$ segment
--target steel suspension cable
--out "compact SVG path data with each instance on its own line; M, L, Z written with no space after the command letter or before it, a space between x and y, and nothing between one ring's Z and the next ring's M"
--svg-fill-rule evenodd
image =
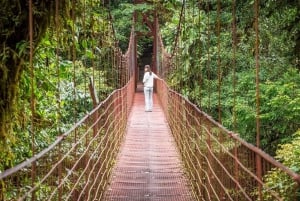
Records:
M32 0L29 0L29 5L28 3L29 9L29 42L30 50L29 57L30 75L31 83L30 81L31 96L30 100L31 104L31 125L30 129L31 133L31 144L32 156L36 155L35 154L35 123L34 125L35 119L35 94L34 89L35 91L34 82L35 77L34 73L33 58L33 9L33 5ZM32 188L35 184L36 178L36 162L32 162L31 177L31 182ZM31 201L35 201L35 192L32 192L32 194Z
M259 54L259 18L259 0L255 0L254 8L255 14L255 26L254 24L255 30L255 59L256 77L256 133L257 131L256 138L256 146L259 147L260 147L260 82L259 75L260 71Z
M207 85L208 91L208 111L210 114L211 110L211 70L211 66L210 58L211 60L210 49L210 41L211 37L210 19L210 4L209 6L210 0L208 0L207 2L206 0L207 14L207 36L207 58L207 79L208 87ZM208 148L211 149L212 147L211 136L209 135L208 134L205 140L208 145ZM209 151L207 154L208 154L207 159L208 157L208 163L209 165L212 161L212 156ZM213 170L212 172L210 168L208 171L209 178L213 178ZM214 189L215 188L209 188L209 194L211 194ZM211 129L211 127L210 126L209 129L209 133Z
M221 4L220 0L217 0L217 51L218 57L217 61L218 71L218 120L221 124L222 122L222 113L221 100L221 96L222 80L221 57L220 53L221 49L220 45L221 41L220 42L221 35L220 37L221 22L220 17L221 19Z
M112 63L113 73L114 71L113 77L115 81L115 85L114 88L119 88L120 85L121 87L121 82L118 75L119 72L118 71L120 70L118 61L119 59L119 54L118 45L115 28L114 27L113 18L112 16L110 6L111 8L111 2L109 1L108 17L109 19L110 24L110 28L112 32L113 40L113 48L112 52L113 58Z
M232 69L232 75L233 95L233 103L232 107L233 125L232 127L234 132L238 131L237 130L236 111L236 66L236 59L237 43L236 16L236 0L232 0L232 48L233 52ZM234 148L234 157L235 161L234 166L234 172L235 172L234 176L236 181L238 182L239 180L239 167L237 162L238 154L238 146L239 146L235 141ZM238 186L236 183L235 188L236 192L238 190ZM235 198L235 201L239 200L238 199L237 195Z
M95 63L96 55L97 45L95 42L96 34L94 29L95 21L94 16L91 16L91 44L92 52L91 50L92 55L91 62L92 71L92 75L89 80L90 81L89 86L90 92L93 97L92 96L93 102L93 107L95 108L99 102L98 96L98 92L96 90L96 83L95 79L96 79L95 75L96 67ZM90 8L94 8L94 1L90 1ZM98 114L96 113L95 112L94 119L96 119ZM95 134L97 129L95 126L94 128L94 132ZM98 24L100 23L95 23ZM100 77L99 78L100 80Z
M211 76L210 61L211 57L210 52L210 40L211 36L210 29L210 9L209 4L210 0L208 0L206 1L207 13L207 28L208 26L207 33L207 67L207 79L208 87L207 85L208 91L208 111L211 112Z
M185 3L185 0L183 0L183 1L180 13L179 21L176 31L176 35L174 41L173 49L171 55L173 58L173 55L177 54L176 53L178 42L180 36L181 30L181 26L183 15Z
M202 53L204 52L203 49L202 37L201 28L201 21L202 23L201 16L201 9L199 4L198 9L198 13L199 39L199 63L199 92L200 94L199 99L200 97L199 104L199 108L203 109L202 108L202 98L203 100L202 91L204 90L203 87L204 82L203 81L203 75L202 64L201 60L203 60ZM209 191L203 181L202 176L198 176L198 182L196 183L200 182L202 187L204 188L208 195L208 191ZM207 173L207 171L203 169L201 165L198 166L201 167L199 172L199 174L197 170L197 175L198 174L202 175ZM198 197L202 195L202 192L199 190L201 189L197 184L197 191ZM199 165L199 157L201 160L201 156L198 155L200 154L195 153L197 162ZM202 136L201 135L196 135L198 136L194 139L198 140L201 139ZM202 125L202 118L200 118L200 125ZM202 2L202 0L200 0L199 3L200 5ZM196 149L197 151L198 145L198 144L197 142ZM198 169L197 168L193 168L196 170Z
M60 81L60 67L59 62L60 64L59 58L59 54L60 34L60 30L59 9L59 0L55 0L55 24L56 36L55 34L56 39L56 43L55 62L56 66L57 86L56 94L57 110L57 115L56 119L57 127L57 132L58 136L61 135L61 130L60 126L61 120L61 108ZM58 184L60 184L62 179L62 167L61 163L58 167ZM59 188L58 191L58 201L61 201L62 199L62 188ZM60 160L62 156L61 151L61 145L59 145L58 150L58 157Z
M59 34L61 30L59 24L60 24L59 17L59 4L58 0L55 0L55 23L56 35L55 33L56 42L55 61L56 70L57 82L56 98L57 110L57 115L56 120L57 124L57 128L58 136L61 132L61 128L60 130L59 124L61 119L61 109L60 90L60 67L59 62L60 64L59 57L59 47L60 41Z
M199 32L199 77L200 75L199 80L199 84L200 88L199 90L200 94L199 107L202 108L202 98L203 82L203 78L202 69L201 60L203 59L202 56L202 46L203 44L201 38L202 38L201 35L201 12L200 5L198 7L198 16ZM202 3L202 0L200 0L199 3L200 4Z
M107 36L107 41L109 41L108 47L107 45L108 51L107 58L108 68L110 72L109 74L108 83L112 83L111 84L115 89L115 80L113 79L114 75L114 67L113 62L114 64L113 51L114 45L110 46L111 39L110 38L111 34L110 30L110 17L109 13L110 5L110 0L108 0L107 12L106 13L107 27L106 38Z
M259 53L259 4L259 0L255 0L254 5L254 16L255 38L255 58L256 78L256 145L259 149L260 147L260 80L259 76L260 72ZM258 155L256 155L256 160L257 176L261 181L262 177L262 166L261 157ZM262 200L262 186L259 182L258 187L258 189L259 199Z
M222 96L222 75L221 56L221 1L219 0L217 0L217 68L218 68L217 72L218 76L218 121L221 125L222 123L222 102L221 104ZM225 162L225 158L221 156L219 160L216 160L222 164ZM224 141L224 137L221 135L219 139L222 144ZM222 151L221 145L220 147L220 151Z
M71 4L72 8L71 19L72 17L72 31L71 29L72 35L72 56L73 74L73 110L74 120L74 124L76 124L77 120L77 100L76 83L76 46L75 41L76 43L75 32L75 25L76 27L75 19L75 15L76 9L75 4L75 0L72 0ZM74 137L75 143L77 140L77 131L75 128L75 133Z
M106 19L108 23L107 23L106 27L106 31L105 35L106 39L108 42L108 44L106 44L107 52L106 58L107 66L107 70L109 73L108 72L107 84L110 85L114 87L115 86L113 80L114 82L113 77L113 67L112 62L113 64L112 59L113 61L112 54L112 48L111 48L109 43L111 42L110 40L109 17L107 13L106 15Z
M179 55L180 47L180 42L181 42L180 38L182 30L182 26L184 14L185 4L185 0L183 0L182 4L179 18L179 22L177 26L176 33L176 35L174 41L173 49L171 55L173 62L175 57L175 69L176 71L180 70L179 65L180 67L180 53ZM176 83L175 88L173 88L177 91L180 90L180 84Z
M94 87L95 73L95 53L96 47L94 42L95 38L94 21L94 17L92 16L91 22L91 26L92 30L91 29L92 41L91 47L92 49L92 55L93 55L91 60L92 70L92 77L91 84L93 84L93 89L95 86ZM90 1L90 7L93 8L94 6L94 1Z
M176 49L174 53L175 55L175 70L178 71L180 65L179 64L180 59L179 58L179 47L176 47ZM176 82L175 88L174 88L177 92L179 88L179 86Z
M83 40L81 40L83 43L83 52L84 56L83 57L84 75L84 107L87 108L87 100L86 102L87 96L87 87L88 89L87 80L88 80L87 77L88 76L87 69L87 57L88 39L87 33L86 18L86 12L87 7L86 4L86 0L83 0L83 4L82 21L83 35Z
M87 82L89 76L88 67L87 65L89 64L88 59L90 59L87 55L87 50L89 47L90 38L87 33L87 31L90 29L87 29L87 9L86 0L83 0L82 24L83 30L83 40L81 40L83 43L83 57L84 77L84 108L88 108L88 100L87 102L88 95L87 97L88 86ZM89 166L87 165L86 166L85 172L84 170L81 175L84 174L84 179L81 178L81 176L78 177L77 182L81 179L84 180L87 184L89 183L88 178ZM84 145L86 153L88 149L89 152L89 148L88 146L90 142L90 138L94 139L94 131L92 136L86 135L85 138L85 142ZM89 164L87 163L90 158L86 157L84 158L84 162L85 164ZM89 129L89 125L87 124L83 127L85 127L85 131ZM76 187L74 184L73 189ZM83 155L79 156L82 157L82 156Z
M180 53L180 65L181 71L180 69L181 75L180 86L179 91L181 91L181 93L184 88L186 84L185 83L184 77L185 71L185 67L183 63L183 58L181 57L184 49L184 45L183 44L185 43L186 37L186 6L187 6L185 1L183 1L184 8L183 13L183 25L182 34L180 42L181 42L180 47L181 48Z
M101 89L101 71L100 67L103 61L101 54L99 57L98 72L98 89L100 98L102 98ZM99 42L99 48L101 48L103 47L103 40L104 42L103 35L105 35L101 33L101 31L103 32L104 30L104 22L102 18L103 17L99 15L98 21L99 20L100 20L99 25L101 22L101 30L100 31L101 35L100 33ZM103 52L99 49L99 53L101 53ZM100 2L99 4L101 4Z
M237 129L236 114L236 86L237 82L236 75L236 61L237 43L237 36L236 17L236 0L232 0L232 48L233 52L232 69L232 76L233 94L233 103L232 107L233 107L232 111L233 121L233 130L235 133Z
M104 47L106 48L106 56L104 61L106 66L106 68L104 68L104 71L106 71L106 79L107 85L111 86L115 86L114 85L112 82L112 72L113 74L112 67L112 62L111 53L112 55L111 49L109 45L110 41L111 43L109 36L110 35L109 30L109 15L107 11L108 9L105 5L105 1L103 1L103 6L106 12L105 13L105 19L107 22L104 27L104 35L106 43ZM108 0L108 4L111 2ZM110 73L109 71L110 69ZM108 6L109 8L109 5Z

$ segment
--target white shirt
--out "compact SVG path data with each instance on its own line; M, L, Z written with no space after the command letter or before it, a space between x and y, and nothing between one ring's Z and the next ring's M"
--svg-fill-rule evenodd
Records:
M144 87L153 87L153 81L155 77L157 80L158 76L152 72L151 76L149 72L146 72L144 75L143 79Z

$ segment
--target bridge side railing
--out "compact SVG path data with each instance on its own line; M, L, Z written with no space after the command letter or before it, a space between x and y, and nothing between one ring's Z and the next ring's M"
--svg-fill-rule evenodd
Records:
M97 198L101 198L109 178L119 146L125 130L129 111L132 105L134 90L134 77L123 88L116 90L112 93L92 111L73 126L69 131L58 137L56 141L49 147L33 157L11 169L0 173L0 200L88 200Z
M300 185L300 176L286 167L264 152L256 147L244 141L235 133L231 132L215 121L210 116L203 112L188 100L178 93L170 89L164 81L157 81L157 90L160 101L166 115L183 160L193 188L193 195L199 200L286 200L287 196L291 200L295 201L299 199ZM290 188L287 190L282 190L279 183L271 186L267 176L274 173L280 177L290 182ZM261 160L261 166L256 165L258 160ZM256 173L261 171L261 176Z

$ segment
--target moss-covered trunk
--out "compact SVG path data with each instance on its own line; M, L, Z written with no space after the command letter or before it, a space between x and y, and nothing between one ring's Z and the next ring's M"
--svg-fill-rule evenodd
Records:
M12 125L14 121L16 105L16 99L18 91L20 75L22 70L22 60L17 57L12 51L7 50L5 53L7 57L7 61L0 63L0 154L1 152L0 160L3 166L9 166L10 160L11 162L12 156L10 150L11 145L14 143L14 136L12 130Z
M0 22L0 165L0 169L10 166L10 162L13 156L11 154L10 149L14 142L14 136L12 127L16 120L16 108L17 94L19 90L19 82L24 66L29 57L29 28L28 24L29 20L29 8L28 1L20 1L2 0L0 8L1 17ZM33 20L33 39L34 47L36 47L43 36L52 19L55 14L55 1L51 0L32 0ZM69 1L65 0L59 0L59 13L63 16L68 8Z
M8 135L11 125L13 119L12 119L15 107L15 100L18 89L19 78L20 78L22 62L19 58L15 58L11 55L10 54L10 58L6 65L0 64L2 65L0 69L0 88L1 92L0 97L1 102L0 103L0 112L1 110L0 122L4 122L6 123L0 125L0 131L1 129L0 137L2 138Z

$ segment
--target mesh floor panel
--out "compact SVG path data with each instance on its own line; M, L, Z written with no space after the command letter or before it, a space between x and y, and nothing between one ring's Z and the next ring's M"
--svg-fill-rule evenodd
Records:
M193 199L190 193L190 187L184 174L179 154L176 149L175 143L172 137L163 112L158 103L155 96L154 103L154 107L153 112L144 112L144 98L142 93L136 93L133 107L129 119L127 127L127 132L120 152L118 156L116 165L114 168L110 183L104 195L104 201L192 201Z

